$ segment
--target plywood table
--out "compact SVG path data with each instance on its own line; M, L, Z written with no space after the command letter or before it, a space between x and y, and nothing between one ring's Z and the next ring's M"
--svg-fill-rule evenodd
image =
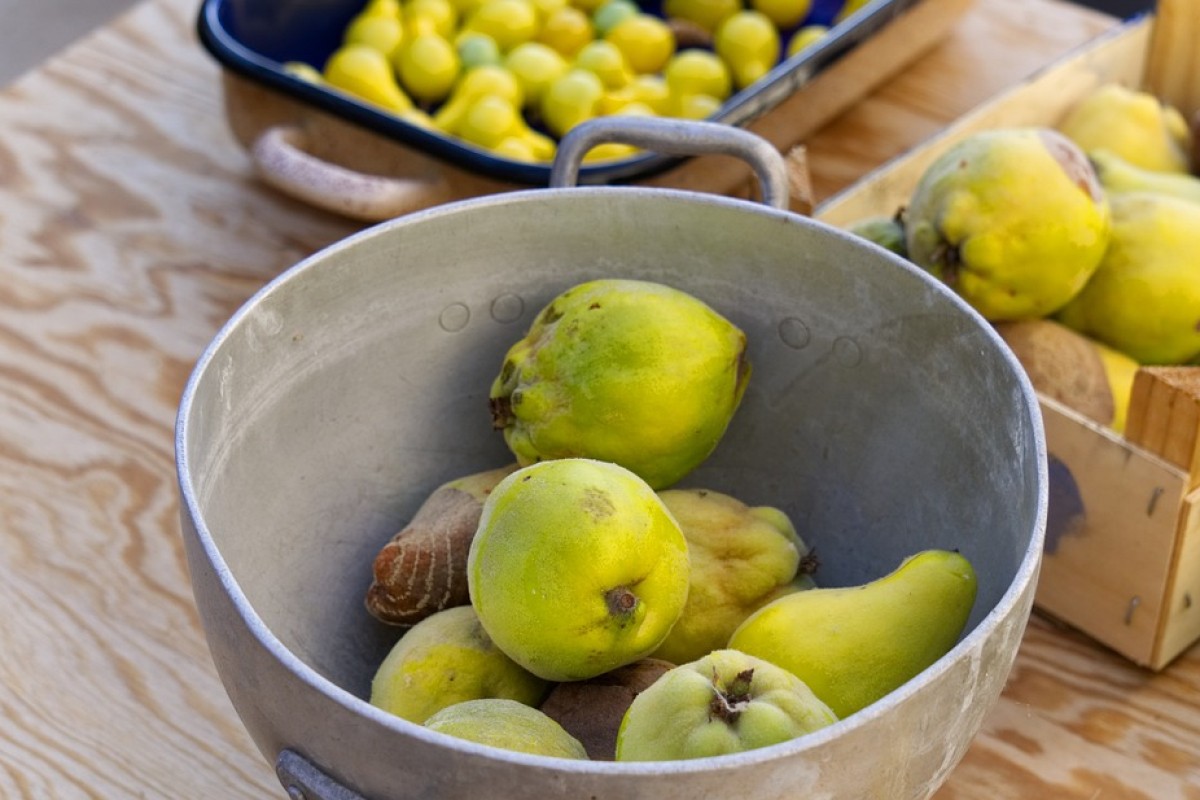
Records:
M192 0L149 0L0 91L0 798L261 798L283 796L271 768L245 736L210 662L191 593L178 530L172 433L179 396L192 364L224 320L263 283L306 255L354 231L359 225L303 206L261 187L225 126L216 66L195 42ZM1035 616L1003 698L938 799L1193 800L1200 797L1200 651L1194 648L1158 675L1137 668L1071 631ZM825 196L939 128L955 116L1115 23L1112 19L1052 0L979 0L944 43L811 140L809 153L817 194Z

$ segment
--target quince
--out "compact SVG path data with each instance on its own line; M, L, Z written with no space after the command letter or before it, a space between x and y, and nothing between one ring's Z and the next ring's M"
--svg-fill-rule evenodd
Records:
M1057 317L1064 324L1101 341L1144 364L1184 364L1200 356L1200 268L1195 255L1200 252L1200 204L1157 193L1137 192L1114 195L1111 200L1114 220L1112 240L1098 271L1084 289Z
M1057 127L1085 151L1109 150L1135 166L1154 171L1185 173L1189 171L1190 135L1188 123L1179 110L1161 101L1152 94L1109 83L1098 88L1075 105Z
M1062 135L1049 129L1022 128L984 131L967 137L943 152L923 174L911 198L905 217L908 257L946 283L991 322L1045 316L1063 307L1083 286L1099 264L1109 238L1109 207L1091 166L1080 149Z
M666 488L698 466L717 446L742 398L749 376L744 333L703 302L679 290L651 282L628 280L595 280L564 291L538 314L526 336L510 349L491 388L492 419L522 467L546 459L577 457L615 462L636 473L654 489Z
M668 671L633 700L619 729L616 747L616 761L660 761L710 757L756 749L787 741L837 722L837 717L798 677L768 662L734 650L722 649L699 660Z
M922 671L951 649L964 629L976 596L976 575L969 561L958 552L931 550L912 555L890 574L858 587L820 588L788 595L765 606L744 622L730 639L729 647L766 660L790 671L804 682L842 719L887 695Z
M439 612L422 620L401 637L378 668L371 684L370 703L397 716L419 724L443 708L468 700L488 698L504 698L535 706L550 691L550 684L521 668L492 642L470 606L460 606Z
M501 481L487 499L468 555L467 570L470 599L487 633L513 660L540 677L554 681L585 680L646 657L658 647L680 615L687 599L689 574L687 543L676 521L653 490L632 472L612 463L577 458L546 461L520 469Z
M481 699L462 702L439 711L425 722L425 727L444 734L498 748L551 757L586 760L587 756L582 744L568 733L556 722L539 710L515 701L500 699Z
M761 606L787 593L800 590L801 584L796 582L802 559L809 552L786 514L772 507L750 507L731 496L705 489L669 489L658 494L679 525L688 543L691 585L682 615L653 656L677 664L694 661L717 649L723 648L738 625Z

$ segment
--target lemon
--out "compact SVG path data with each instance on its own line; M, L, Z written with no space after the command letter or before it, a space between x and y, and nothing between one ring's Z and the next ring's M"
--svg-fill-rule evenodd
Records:
M848 18L854 14L867 4L870 0L847 0L838 12L834 20L835 23L839 23Z
M515 76L501 66L483 65L464 73L453 90L450 97L436 112L433 119L437 127L449 133L454 133L473 102L484 95L496 95L507 101L511 106L519 108L523 103L523 92Z
M533 41L523 43L512 49L504 59L504 65L516 78L521 85L525 96L525 105L534 106L539 102L547 87L567 71L569 64L564 57L548 45Z
M400 0L370 0L360 13L362 15L382 15L400 19L402 15L402 8Z
M631 81L634 74L621 50L615 44L599 38L585 45L576 56L574 63L576 67L591 72L600 78L605 88L610 89L620 88Z
M777 28L789 29L799 24L811 12L812 0L750 0L751 8L763 14L774 23Z
M488 0L451 0L457 12L459 20L464 20L479 7L484 4Z
M642 12L640 7L631 0L605 0L607 1L592 13L592 22L598 36L603 37L614 27L621 22Z
M594 12L606 2L606 0L570 0L570 4L575 7L590 14Z
M568 0L530 0L538 17L540 24L544 24L545 20L555 13L570 6Z
M467 141L489 149L514 133L522 123L519 110L505 99L495 95L482 95L471 104L457 130L457 135Z
M525 162L535 162L539 160L535 154L532 144L523 137L510 136L503 139L492 148L493 152L497 155L511 160Z
M659 73L675 51L675 37L670 27L661 19L653 15L637 13L619 22L605 34L605 39L613 44L621 51L630 67L638 74Z
M456 7L448 0L408 0L404 8L404 18L408 33L413 35L423 32L434 32L448 40L453 38L457 29L459 17Z
M483 65L501 65L503 58L498 46L490 36L482 33L466 31L460 34L456 40L456 47L461 64L462 70L467 71Z
M397 84L389 59L377 50L365 44L344 45L334 52L326 64L323 74L329 84L358 98L393 112L404 112L413 108L412 101Z
M587 70L573 68L551 84L541 99L540 108L543 121L551 132L560 137L579 123L596 116L597 107L605 91L605 86L596 74Z
M705 94L692 94L674 98L670 107L672 116L685 119L700 120L706 119L714 115L720 108L722 101L713 96Z
M287 61L282 66L284 72L300 80L318 85L323 83L324 79L320 71L314 67L304 62L296 61Z
M537 36L536 40L553 48L566 58L573 58L583 46L594 39L594 29L591 21L586 13L572 6L567 6L550 14L545 20Z
M728 65L733 77L734 85L741 90L764 76L777 62L780 51L780 38L778 30L768 17L760 12L750 10L740 12L726 19L717 30L714 39L714 50Z
M379 14L360 14L351 21L344 34L343 42L347 44L363 44L378 50L388 57L392 57L404 39L404 28L400 18Z
M742 9L742 0L666 0L663 7L664 15L668 18L676 18L690 21L710 32L714 32L721 22Z
M786 53L789 58L795 55L814 44L826 36L829 30L827 26L815 24L802 27L795 32L789 40Z
M605 92L600 104L600 113L606 115L615 113L630 106L642 106L655 115L666 115L668 108L669 92L665 81L661 75L638 75L627 85L618 89Z
M731 94L732 80L729 68L718 56L709 51L697 49L687 49L677 53L669 60L664 69L664 79L670 95L676 98L694 95L707 95L723 101Z
M439 35L431 32L416 35L409 43L402 47L397 60L397 69L401 82L411 95L426 104L443 100L454 86L460 72L461 62L455 47Z
M484 33L492 37L503 52L507 52L517 45L533 39L539 31L539 22L536 10L529 0L488 0L468 16L464 26L467 30Z

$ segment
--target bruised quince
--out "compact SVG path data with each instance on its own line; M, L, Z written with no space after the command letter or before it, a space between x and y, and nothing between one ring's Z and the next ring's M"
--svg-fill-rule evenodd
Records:
M745 355L745 333L705 303L683 291L653 282L602 278L567 289L537 314L526 336L511 347L490 392L493 421L522 467L544 460L577 457L617 463L635 473L656 490L672 485L702 462L717 446L742 398L750 372Z
M750 507L734 497L707 489L676 489L664 490L658 494L679 525L688 544L690 585L684 611L654 656L676 664L691 662L724 647L737 627L756 610L783 595L815 586L810 574L816 562L785 512L771 506Z

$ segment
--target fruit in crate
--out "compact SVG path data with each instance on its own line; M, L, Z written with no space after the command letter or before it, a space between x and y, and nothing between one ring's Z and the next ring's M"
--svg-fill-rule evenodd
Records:
M906 232L902 214L896 214L889 216L875 216L865 218L854 223L848 227L848 231L899 255L907 257Z
M634 472L656 489L668 487L693 470L715 449L739 405L749 377L745 333L696 297L661 284L636 280L604 279L580 284L562 293L537 314L525 337L510 348L490 391L493 422L522 466L551 458L580 457L614 462Z
M1140 192L1112 196L1113 225L1112 240L1098 271L1080 294L1057 315L1060 321L1125 353L1144 364L1185 364L1200 356L1200 262L1195 258L1200 251L1200 204L1160 194Z
M616 761L663 761L709 757L747 751L784 742L833 724L838 718L799 678L774 664L731 649L722 649L694 662L673 668L635 698L624 718L617 737Z
M462 606L437 613L420 622L399 639L377 669L371 684L370 704L402 718L420 724L442 709L464 701L487 698L503 698L529 705L537 705L551 689L550 683L521 668L493 643L470 606Z
M582 744L559 725L539 710L515 701L499 699L485 699L463 702L447 708L430 717L424 724L430 730L493 747L544 756L585 760L587 756Z
M976 575L968 559L955 551L927 550L906 558L894 572L857 587L821 588L791 594L770 603L746 620L732 636L727 646L785 668L801 679L841 719L884 697L928 667L953 647L966 625L976 594Z
M571 458L540 462L507 476L489 495L468 555L468 578L471 601L487 633L505 653L534 674L553 681L586 680L647 656L659 646L684 609L688 591L688 545L679 527L655 492L631 471L607 462Z
M1081 290L1098 266L1108 243L1110 220L1108 204L1091 165L1077 145L1050 128L1015 128L984 131L969 136L943 151L923 173L911 197L905 216L907 253L911 259L950 286L988 320L999 321L1047 316L1062 307Z
M1129 356L1049 319L1035 319L996 324L996 329L1017 357L1038 392L1061 402L1090 419L1110 427L1119 433L1123 432L1128 410L1134 377L1139 365Z
M1074 105L1057 127L1085 151L1108 150L1130 163L1148 170L1171 172L1188 172L1190 168L1190 133L1187 121L1178 110L1149 93L1128 88L1115 83L1103 85Z
M678 664L694 661L724 646L738 625L756 610L777 597L815 585L807 570L800 571L808 551L787 515L773 507L751 507L726 494L704 489L669 489L658 494L680 526L689 545L690 587L683 613L654 655L658 658Z
M1148 192L1167 195L1200 203L1200 178L1184 173L1155 171L1136 166L1109 150L1096 150L1088 153L1104 190L1110 194L1134 192Z

